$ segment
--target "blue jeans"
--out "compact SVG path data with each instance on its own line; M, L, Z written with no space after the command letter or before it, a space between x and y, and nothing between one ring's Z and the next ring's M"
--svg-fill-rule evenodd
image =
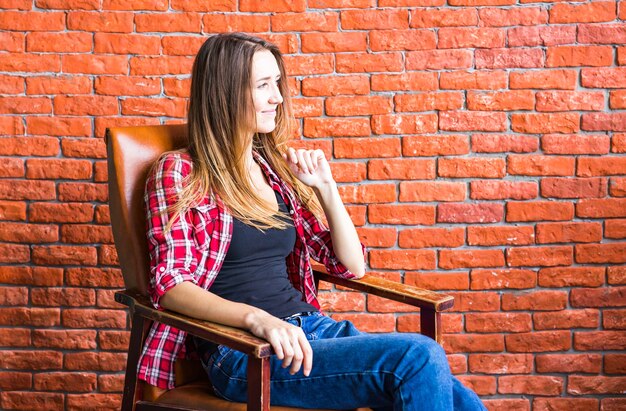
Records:
M298 316L287 321L302 328L313 350L313 365L310 376L305 377L301 370L295 375L289 375L289 368L282 368L281 363L274 355L271 359L271 404L305 408L349 409L361 407L368 407L384 410L410 411L415 410L444 411L455 410L486 410L478 396L459 382L451 373L444 351L433 339L417 334L369 334L358 331L351 322L345 321L338 322L319 313ZM203 364L210 378L216 394L228 400L239 402L247 402L247 355L224 346L219 346L218 350Z

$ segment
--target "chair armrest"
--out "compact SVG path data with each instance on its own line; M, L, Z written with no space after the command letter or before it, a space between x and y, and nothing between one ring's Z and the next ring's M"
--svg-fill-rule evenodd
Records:
M218 344L222 344L257 358L269 357L273 352L271 346L267 341L263 340L244 330L194 318L168 310L160 311L154 308L147 297L134 290L123 290L114 294L116 301L129 307L132 315L136 315L174 327L198 337L203 338Z
M421 308L439 312L447 310L453 307L454 303L454 297L449 295L442 294L412 286L403 284L377 277L366 275L359 279L346 279L334 276L327 273L316 267L314 271L314 275L316 279L347 287L355 290L362 291L385 298Z

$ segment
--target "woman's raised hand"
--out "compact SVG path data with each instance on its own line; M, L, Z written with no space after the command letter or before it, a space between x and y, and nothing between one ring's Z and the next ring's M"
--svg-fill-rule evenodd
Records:
M257 311L249 314L245 321L248 326L248 330L253 334L268 341L271 345L278 359L282 361L282 368L290 367L289 373L294 375L302 368L304 376L309 376L312 368L313 352L307 339L302 329L265 312Z
M283 155L289 166L296 177L306 185L315 188L319 188L325 184L334 183L331 171L330 166L322 150L318 149L314 150L298 149L289 148L286 154Z

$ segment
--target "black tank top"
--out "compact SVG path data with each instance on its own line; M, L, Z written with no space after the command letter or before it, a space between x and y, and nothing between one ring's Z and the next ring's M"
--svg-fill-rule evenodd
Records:
M289 227L283 230L279 229L267 229L263 232L234 218L232 238L221 269L209 290L223 298L236 302L244 303L264 310L277 317L284 317L305 311L318 311L315 307L303 301L302 293L295 289L288 278L286 263L286 258L294 248L296 233L293 223L289 220ZM286 212L286 206L280 194L275 192L279 207L282 212Z

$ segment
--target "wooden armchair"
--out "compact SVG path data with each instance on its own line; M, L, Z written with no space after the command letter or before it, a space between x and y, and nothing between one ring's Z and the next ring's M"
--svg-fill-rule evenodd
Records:
M273 352L269 343L242 330L192 318L170 311L159 311L153 308L147 293L149 278L147 246L145 238L145 217L143 205L144 184L150 167L163 152L184 147L187 141L187 125L165 125L159 126L112 128L106 132L108 159L110 212L116 248L124 278L126 290L116 293L115 300L129 307L132 325L122 406L122 410L204 410L269 410L270 399L269 384L269 359ZM158 321L176 327L189 333L238 350L248 355L248 405L221 400L214 395L207 377L198 361L179 360L176 365L176 388L168 391L138 383L137 378L138 361L147 331L152 321ZM453 297L439 294L367 275L359 280L348 280L333 277L321 271L315 271L316 283L321 280L373 294L415 306L420 308L421 333L441 342L441 311L451 308L453 304ZM271 407L275 410L296 410L295 408Z

